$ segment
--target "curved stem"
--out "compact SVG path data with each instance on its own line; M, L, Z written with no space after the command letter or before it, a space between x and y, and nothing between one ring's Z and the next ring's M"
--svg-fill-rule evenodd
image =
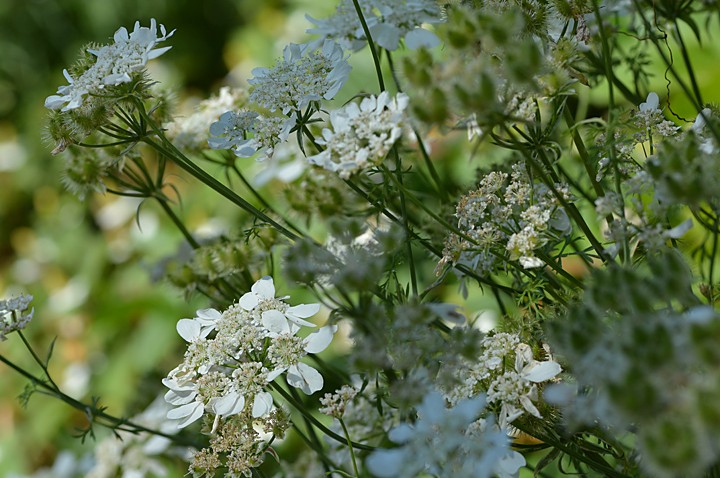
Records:
M285 390L277 384L272 382L269 384L272 389L276 391L295 408L306 417L308 421L328 436L341 443L346 444L346 439L329 429L308 412L302 404L297 401ZM349 445L360 450L371 451L375 449L375 447L350 441Z

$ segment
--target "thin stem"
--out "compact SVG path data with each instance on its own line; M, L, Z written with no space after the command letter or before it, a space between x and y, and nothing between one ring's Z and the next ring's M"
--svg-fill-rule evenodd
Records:
M195 444L182 439L178 436L167 434L158 430L151 429L134 423L126 419L115 417L106 413L94 406L83 403L65 394L51 381L50 384L21 368L0 354L0 361L15 371L29 380L32 384L45 390L44 393L57 398L74 408L84 413L90 421L111 429L119 429L133 433L146 432L155 435L164 437L175 443L194 446ZM105 423L99 419L105 420L110 423Z
M353 468L356 478L360 476L356 461L354 450L352 446L352 442L347 428L342 418L337 418L343 430L343 432L347 440L351 458Z
M157 196L155 197L160 204L162 208L171 220L180 231L193 249L196 249L200 247L200 245L195 239L172 209L170 208L165 199Z
M341 443L345 444L347 439L329 429L307 411L304 406L293 398L289 393L276 383L271 382L270 387L277 392L303 415L316 427L328 436ZM375 447L350 441L349 445L352 447L360 450L371 451L375 449Z
M35 361L42 369L49 382L56 391L59 391L59 388L50 375L46 365L39 357L25 337L21 330L18 330L17 332L26 348L28 350Z
M418 296L417 275L414 262L411 241L405 241L411 279L411 284L413 295ZM406 234L409 236L410 229L407 212L405 194L404 189L399 189L400 208L401 212L403 226ZM397 183L402 187L403 183L402 172L402 163L396 147L394 145L393 149L393 153L395 157L395 171ZM387 174L393 174L388 171Z
M300 237L266 215L240 196L196 165L189 159L170 142L166 139L161 130L148 114L144 111L144 105L138 100L139 112L162 143L156 142L146 135L141 138L141 141L147 144L157 151L173 161L180 167L230 201L252 215L275 228L279 232L292 241L296 240Z
M360 6L358 0L352 0L361 24L370 49L378 79L380 91L385 91L385 86L378 53L376 46L373 40L368 26L364 17L364 15Z

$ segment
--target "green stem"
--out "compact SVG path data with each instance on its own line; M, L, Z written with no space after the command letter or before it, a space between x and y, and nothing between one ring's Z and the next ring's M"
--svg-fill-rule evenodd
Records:
M358 1L359 0L352 0L357 14L359 18L364 33L368 42L378 79L380 91L385 91L385 86L380 63L379 57L376 46L371 35L363 13Z
M168 434L136 424L125 419L115 417L106 413L92 405L85 404L67 395L58 389L52 380L48 383L23 369L12 362L0 354L0 361L30 381L35 386L45 390L44 393L57 398L74 408L84 413L90 421L111 429L126 431L132 433L144 432L164 437L180 445L185 445L196 446L196 443L186 441L177 436Z
M405 241L411 279L411 285L414 297L418 295L417 275L416 272L412 249L412 241ZM408 237L410 236L410 229L407 212L405 194L404 189L399 189L400 208L403 226L405 232ZM395 157L395 174L397 175L396 182L402 187L403 183L402 172L402 165L400 157L397 151L397 147L393 145L393 153ZM386 174L392 174L388 170Z
M310 422L328 436L341 443L345 444L347 439L329 429L307 411L303 405L292 397L290 394L279 385L272 382L269 384L272 389L276 391L295 408L306 417L309 422ZM360 450L371 451L375 449L375 447L350 441L349 445L352 447Z
M342 418L337 418L343 430L343 432L347 440L351 458L353 469L356 477L359 478L360 475L359 472L353 447L352 446L352 442L347 428Z
M148 145L174 162L183 169L194 177L202 182L233 203L262 221L270 225L282 234L292 241L298 240L298 236L266 215L240 196L196 165L172 144L163 134L161 130L148 114L144 111L144 105L138 99L138 109L141 115L145 119L152 130L160 140L160 144L146 135L142 136L141 141Z

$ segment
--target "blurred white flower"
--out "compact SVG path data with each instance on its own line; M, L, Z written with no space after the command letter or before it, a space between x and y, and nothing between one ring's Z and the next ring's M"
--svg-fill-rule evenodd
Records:
M400 446L396 448L376 450L368 456L366 463L368 470L376 476L382 478L413 478L424 472L439 476L452 476L456 478L480 478L494 476L509 464L505 462L512 452L509 447L507 435L491 426L475 427L472 431L472 438L468 438L468 430L479 418L485 407L485 399L482 395L459 402L452 409L447 409L443 398L438 392L431 392L425 396L417 411L418 418L413 425L402 424L389 432L389 439Z
M434 0L372 0L361 2L361 9L373 39L379 45L388 50L396 50L399 46L400 40L404 39L407 48L415 49L422 46L430 48L440 44L439 39L430 31L423 28L423 24L434 24L442 21L440 8ZM358 18L358 14L351 0L342 0L338 6L334 15L325 19L317 19L307 16L305 17L317 27L307 29L308 33L318 34L337 42L345 48L357 51L365 45L367 39Z
M209 132L211 125L219 119L223 113L236 110L244 104L247 98L247 93L243 90L226 87L221 88L219 93L199 103L192 114L186 117L179 117L164 126L166 130L166 135L173 143L177 147L181 149L198 150L206 149L208 145Z

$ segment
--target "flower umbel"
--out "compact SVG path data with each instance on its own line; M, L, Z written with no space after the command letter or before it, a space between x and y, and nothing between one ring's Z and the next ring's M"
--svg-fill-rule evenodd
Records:
M0 300L0 342L6 340L6 335L14 331L24 329L33 317L34 309L27 312L30 303L34 298L30 295L23 294L18 297L5 300Z
M96 57L96 62L74 79L66 69L63 73L70 84L58 88L58 95L49 96L44 103L48 109L66 111L79 108L87 95L102 95L108 86L114 86L130 82L134 76L142 70L150 59L157 58L172 47L154 48L157 44L171 37L175 30L168 33L163 25L159 25L161 36L158 36L158 26L155 20L151 19L150 27L141 27L139 22L135 23L134 29L130 34L124 26L117 30L114 35L114 43L87 51Z
M272 68L257 68L253 70L254 77L247 82L253 86L249 99L273 112L279 110L286 114L292 111L300 111L307 107L311 102L332 99L346 82L351 69L341 47L331 40L326 40L319 49L312 43L288 45L284 50L282 59Z
M352 103L341 109L331 113L330 120L334 130L324 129L322 138L316 142L327 147L321 153L307 158L310 162L337 173L343 178L347 178L351 175L374 164L379 164L387 155L391 148L401 136L408 99L407 95L400 93L394 99L385 91L379 95L364 98L360 104Z

